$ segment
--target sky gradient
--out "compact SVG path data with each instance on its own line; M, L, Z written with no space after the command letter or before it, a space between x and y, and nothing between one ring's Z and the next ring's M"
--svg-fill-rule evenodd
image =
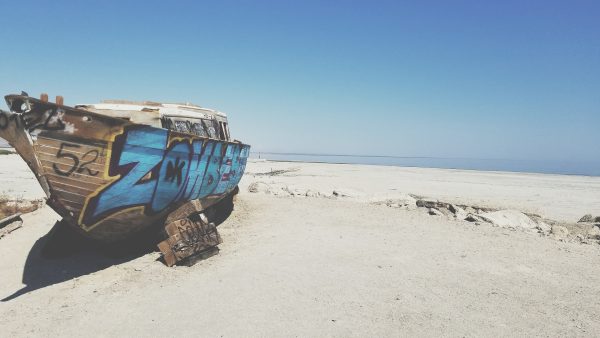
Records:
M77 2L59 1L17 2L2 3L0 94L26 91L34 97L43 92L65 96L65 104L92 103L111 98L195 103L228 113L232 136L252 145L254 151L547 160L564 161L598 161L600 154L600 2L596 1L347 1L225 1L211 2L161 1Z

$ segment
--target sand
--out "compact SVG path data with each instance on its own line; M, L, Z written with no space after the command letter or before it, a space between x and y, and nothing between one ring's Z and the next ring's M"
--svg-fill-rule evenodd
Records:
M48 207L24 216L23 227L0 240L0 298L9 298L0 304L1 336L254 336L525 336L598 336L600 332L600 245L563 241L533 231L521 231L430 215L422 208L407 210L376 203L413 194L456 203L472 204L537 213L556 220L575 221L587 213L600 214L600 177L591 177L372 166L251 161L248 166L233 213L219 228L224 241L219 254L190 267L167 268L158 261L158 252L127 258L111 258L93 250L63 259L48 260L38 256L43 237L58 218ZM24 171L14 176L10 171L24 166L17 157L0 157L0 189L35 198L41 193L32 175ZM250 194L248 186L260 187Z

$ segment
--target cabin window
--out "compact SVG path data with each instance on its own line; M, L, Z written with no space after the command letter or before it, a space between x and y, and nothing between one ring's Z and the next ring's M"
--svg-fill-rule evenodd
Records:
M197 122L196 122L192 124L190 129L191 133L197 135L197 136L206 137L207 135L206 130L205 132L204 128L201 123Z
M206 132L207 132L209 137L212 138L218 138L218 125L216 121L204 119L202 119L202 121L205 127Z
M190 131L188 127L188 122L186 121L175 120L175 130L181 132L185 133L189 133Z
M193 134L202 137L206 137L216 139L229 140L229 131L227 127L227 123L209 119L193 119L179 120L168 117L161 118L162 126L164 128L183 133Z
M172 120L170 118L166 117L162 117L161 120L162 127L166 129L172 129Z
M228 127L228 123L227 122L223 122L223 129L225 134L226 140L230 140L230 135Z
M220 139L223 140L227 140L225 133L225 129L223 125L223 122L220 122L219 124L220 126L219 131Z

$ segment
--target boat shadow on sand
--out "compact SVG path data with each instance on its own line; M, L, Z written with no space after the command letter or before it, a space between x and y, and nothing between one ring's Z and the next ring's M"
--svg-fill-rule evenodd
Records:
M155 246L145 244L134 247L126 247L121 245L117 247L101 247L90 241L73 234L66 234L58 222L50 232L36 241L28 254L25 264L22 281L25 286L12 294L0 300L2 302L6 302L25 294L48 286L64 282L82 276L102 270L114 265L122 264L148 253L156 250Z
M25 264L22 281L25 286L12 294L0 300L0 302L6 302L33 291L49 286L63 282L133 260L146 254L157 250L157 243L156 236L151 232L139 234L133 240L108 246L102 246L71 231L60 220L54 226L50 232L36 241L29 253ZM231 201L222 205L214 215L213 222L217 226L226 221L234 210L234 206ZM156 261L162 261L161 257Z

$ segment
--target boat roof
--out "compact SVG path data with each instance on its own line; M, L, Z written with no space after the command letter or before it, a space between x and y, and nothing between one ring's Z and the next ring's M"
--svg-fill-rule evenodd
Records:
M161 117L163 116L191 118L213 118L217 116L222 118L226 118L226 114L216 110L205 108L189 103L162 103L147 101L139 102L120 100L105 100L100 103L94 104L79 104L74 106L77 108L90 108L96 110L123 111L158 112Z

